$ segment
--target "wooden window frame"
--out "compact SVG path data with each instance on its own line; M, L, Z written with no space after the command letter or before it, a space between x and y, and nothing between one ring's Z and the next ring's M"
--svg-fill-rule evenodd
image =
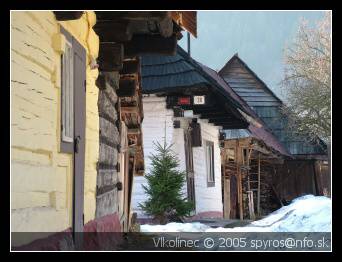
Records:
M207 183L207 187L214 187L215 185L215 155L214 157L215 153L214 142L210 141L205 141L205 149L206 167ZM210 152L208 152L208 148L211 148Z
M63 153L74 153L74 89L74 70L75 70L73 61L74 57L74 52L72 42L72 37L69 33L64 30L61 30L61 33L65 36L66 40L65 49L63 54L61 54L61 78L60 107L60 151ZM67 130L67 120L69 123L69 127ZM69 99L65 99L68 94ZM70 64L66 67L67 63L68 62ZM69 57L66 57L68 53ZM66 103L69 102L69 105Z

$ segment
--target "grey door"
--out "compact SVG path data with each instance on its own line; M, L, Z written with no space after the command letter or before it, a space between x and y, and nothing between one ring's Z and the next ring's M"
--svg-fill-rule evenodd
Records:
M74 120L74 142L75 146L74 155L74 226L74 232L83 232L84 218L83 214L84 206L84 181L85 159L85 136L86 98L86 51L73 37L74 63L74 90L75 94L74 99L74 111L75 115Z
M61 32L72 46L72 70L69 72L67 77L72 79L73 87L72 85L73 93L73 113L72 117L73 127L73 141L61 144L61 152L69 153L73 155L73 191L72 230L76 246L81 247L82 243L82 235L78 232L83 232L84 220L84 182L85 160L85 128L86 106L86 52L83 46L69 33L65 29L61 27Z

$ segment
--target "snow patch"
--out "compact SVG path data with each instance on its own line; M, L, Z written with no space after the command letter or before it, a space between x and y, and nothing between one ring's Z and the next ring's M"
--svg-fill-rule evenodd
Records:
M306 195L293 200L290 205L283 207L267 216L263 219L253 222L249 225L243 227L227 228L212 228L204 224L198 222L192 223L171 223L164 225L141 225L141 232L331 232L331 199L323 196Z

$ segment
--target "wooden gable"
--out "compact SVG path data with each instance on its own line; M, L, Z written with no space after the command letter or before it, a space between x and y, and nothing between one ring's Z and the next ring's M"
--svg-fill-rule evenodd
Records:
M233 89L242 99L246 101L248 105L252 107L263 106L280 106L282 103L270 89L266 85L263 81L261 81L253 71L236 55L220 70L219 74Z

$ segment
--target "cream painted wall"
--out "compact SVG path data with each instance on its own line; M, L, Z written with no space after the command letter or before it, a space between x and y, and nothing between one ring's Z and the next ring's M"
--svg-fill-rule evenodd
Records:
M58 22L51 11L11 11L11 18L11 212L11 231L39 231L56 232L64 230L71 226L72 176L72 155L59 153L60 87L60 54L56 48L60 24L76 38L87 50L86 134L85 173L85 188L84 205L85 223L95 217L96 164L98 160L99 144L99 124L97 104L98 90L95 83L98 73L97 69L91 71L89 64L91 57L96 58L98 54L99 40L92 27L96 22L95 12L87 12L77 21Z

